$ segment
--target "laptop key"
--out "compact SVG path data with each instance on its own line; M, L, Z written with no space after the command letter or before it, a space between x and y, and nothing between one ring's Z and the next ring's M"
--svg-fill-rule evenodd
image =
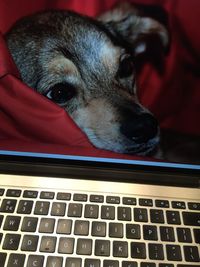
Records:
M166 245L167 257L168 260L171 261L182 261L181 249L180 246L176 245Z
M75 258L67 257L65 265L65 267L81 267L82 259L80 258Z
M104 196L102 195L90 195L90 202L103 203L104 201Z
M39 236L35 235L24 235L22 242L21 249L23 251L36 251L37 249L38 242Z
M160 267L175 267L174 264L166 263L161 263L157 266Z
M35 232L37 227L38 219L39 218L33 217L24 217L22 224L21 231L24 232Z
M95 255L98 256L108 256L109 258L110 254L110 241L106 240L96 240L95 243Z
M125 221L131 221L131 208L127 207L119 207L117 208L118 216L118 220Z
M86 204L85 206L84 217L87 218L92 218L96 219L98 218L99 210L99 206L97 205Z
M3 244L3 250L16 250L18 249L21 236L22 235L16 234L6 234L5 237Z
M107 196L106 199L106 203L113 204L120 204L120 197L116 196Z
M132 258L141 259L146 259L146 248L145 243L133 242L131 242L131 256Z
M58 221L56 233L59 234L70 234L71 232L72 224L72 220L66 219L59 219Z
M40 194L40 199L54 199L55 193L54 192L46 191L42 191Z
M17 254L11 253L8 260L7 267L22 267L24 265L25 259L25 255L23 254Z
M6 196L11 197L20 197L21 193L21 190L12 189L8 189L6 193Z
M39 229L39 233L53 233L54 231L55 219L49 218L41 218Z
M17 209L17 213L22 214L30 214L32 210L33 205L33 201L21 200L20 199L19 204Z
M21 218L22 217L16 216L7 216L4 224L3 230L16 231L18 230Z
M56 241L56 237L50 236L42 236L40 247L39 251L42 252L54 253L55 251Z
M0 189L0 196L3 196L5 189L1 188Z
M35 207L34 214L37 215L47 215L49 211L49 207L50 203L45 201L37 201Z
M186 205L185 202L181 201L172 201L172 208L177 209L186 209Z
M87 236L89 233L89 221L87 221L77 220L76 222L75 220L74 234L77 235L82 235Z
M5 267L5 263L7 255L7 253L4 253L0 252L0 262L2 267Z
M200 226L200 213L198 212L184 212L182 213L183 217L183 221L185 225L194 226Z
M58 253L65 254L73 254L74 248L74 243L75 239L73 238L61 237L59 240Z
M122 261L122 267L138 267L138 266L137 262L133 261Z
M64 200L69 201L71 198L71 193L59 192L57 194L57 200Z
M115 218L115 207L111 206L102 206L101 209L101 218L103 219L114 220Z
M156 209L151 209L150 212L150 219L152 223L156 223L163 224L164 222L164 215L162 210Z
M124 205L136 205L137 201L136 203L136 198L127 197L123 197L123 199L122 200Z
M117 257L126 258L128 257L128 242L124 241L114 241L113 244L113 257Z
M109 223L109 237L120 238L124 237L123 236L123 224L121 223Z
M50 256L48 256L46 266L44 267L62 267L63 259L62 257Z
M141 208L134 208L134 220L137 222L148 222L148 220L147 209Z
M100 267L100 260L96 259L91 259L93 258L89 259L86 258L85 260L84 267Z
M197 244L200 244L200 229L193 229L195 241Z
M79 255L91 255L92 253L92 239L78 239L77 242L77 248L76 253Z
M105 237L106 235L106 223L104 222L92 222L92 236L94 236Z
M148 244L149 254L149 258L152 260L164 260L164 253L163 246L162 244L150 243Z
M38 194L38 191L29 190L25 190L23 194L23 197L26 198L37 198Z
M1 227L4 216L2 215L0 215L0 227Z
M115 260L104 260L103 263L103 267L119 267L119 262Z
M87 194L74 194L73 199L74 201L85 202L86 202L88 197Z
M198 211L199 210L200 212L200 203L194 202L189 202L188 204L188 208L192 210L197 210Z
M179 243L180 242L188 243L192 243L192 241L191 230L188 228L177 228L177 234Z
M140 225L136 224L126 224L126 238L131 239L140 239L141 237Z
M0 208L0 212L9 213L13 213L14 211L16 206L17 200L13 199L4 199L2 203Z
M143 226L143 235L145 240L158 240L157 228L156 226L144 225Z
M180 219L180 215L179 211L166 211L167 221L168 224L180 225L181 223Z
M140 198L139 201L139 205L141 206L145 206L152 207L153 205L153 200L151 199L146 199Z
M63 216L65 215L66 207L66 203L59 202L55 202L52 204L51 215L54 216Z
M141 267L156 267L156 264L154 263L146 262L142 262L140 266Z
M165 208L169 208L169 201L167 200L155 200L155 203L156 207Z
M200 262L200 258L199 254L198 247L194 246L184 246L183 249L184 249L185 261L188 262Z
M68 207L68 216L71 217L81 217L82 213L82 204L74 203L70 203Z
M25 267L43 267L44 260L44 256L36 255L29 255L27 263L27 266Z
M161 225L160 230L161 241L175 242L174 228L170 227L166 227L162 226Z

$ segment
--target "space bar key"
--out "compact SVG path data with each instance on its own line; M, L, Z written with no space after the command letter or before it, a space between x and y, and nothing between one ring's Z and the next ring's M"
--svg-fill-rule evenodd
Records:
M184 212L182 213L183 217L183 220L185 225L194 226L200 226L200 213L192 212Z

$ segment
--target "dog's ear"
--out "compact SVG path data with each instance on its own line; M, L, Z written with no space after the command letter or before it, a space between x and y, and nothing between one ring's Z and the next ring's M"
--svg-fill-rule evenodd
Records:
M122 2L116 6L112 9L100 15L98 18L104 25L110 33L114 36L120 41L127 45L132 51L133 55L139 55L144 53L151 48L155 46L155 44L159 45L163 51L167 51L169 47L169 35L167 27L167 15L165 11L159 6L134 5L124 2Z

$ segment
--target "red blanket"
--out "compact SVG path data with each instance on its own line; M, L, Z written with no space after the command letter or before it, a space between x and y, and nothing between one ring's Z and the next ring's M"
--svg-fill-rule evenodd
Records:
M156 72L151 65L146 64L139 78L139 97L141 102L153 112L158 119L162 128L170 129L182 133L200 135L200 32L198 28L198 20L200 16L200 1L196 0L136 0L132 2L161 4L168 12L172 39L171 49L166 59L165 73L161 75ZM0 149L52 152L58 153L88 155L93 156L133 158L138 158L95 149L85 136L62 109L34 91L21 82L16 68L1 35L0 42ZM60 8L71 9L92 16L94 16L112 7L118 0L86 0L82 1L76 0L53 0L49 1L43 0L37 1L16 0L12 1L0 1L0 30L3 34L18 18L36 11L51 8Z

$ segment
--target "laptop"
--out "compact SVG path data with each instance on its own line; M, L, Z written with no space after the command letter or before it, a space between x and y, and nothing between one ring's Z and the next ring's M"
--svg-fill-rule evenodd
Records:
M25 152L9 151L0 150L0 267L125 267L185 267L200 266L200 165L186 164L106 158Z

